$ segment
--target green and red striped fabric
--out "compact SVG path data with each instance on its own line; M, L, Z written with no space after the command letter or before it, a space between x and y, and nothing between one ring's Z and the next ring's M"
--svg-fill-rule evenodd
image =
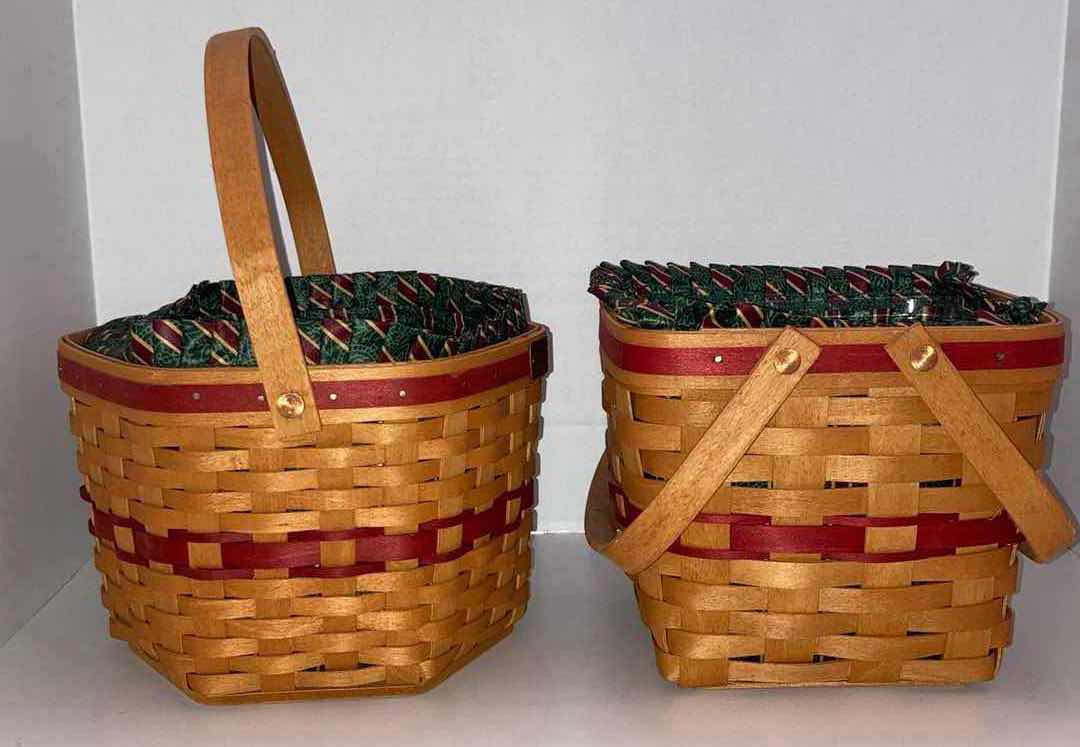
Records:
M591 272L589 289L618 320L635 327L668 330L755 327L838 327L901 326L919 322L929 325L1005 325L1037 323L1046 304L1029 297L1003 299L971 281L976 274L970 265L949 261L936 265L843 267L808 267L657 263L652 261L640 264L624 260L618 265L603 263Z
M304 355L310 365L424 360L445 357L489 346L520 334L530 327L525 296L521 290L432 274L413 272L372 272L366 273L300 276L285 279ZM81 345L95 352L134 364L172 368L256 365L234 281L198 283L185 297L149 314L115 319L91 331Z

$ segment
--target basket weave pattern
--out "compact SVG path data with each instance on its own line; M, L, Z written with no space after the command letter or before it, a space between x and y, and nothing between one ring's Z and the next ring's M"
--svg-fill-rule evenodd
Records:
M823 684L958 683L992 679L1011 640L1013 619L1009 601L1017 585L1019 532L999 501L918 394L895 373L811 373L793 390L696 517L661 557L633 577L640 616L651 631L660 674L681 686L763 686ZM602 323L603 403L608 419L606 468L597 475L616 526L625 529L650 505L737 391L745 376L697 375L710 367L737 366L747 340L724 331L692 335L727 352L687 364L689 350L658 350L633 358L648 345L670 346L674 336L624 328L606 317ZM1043 426L1061 368L1035 359L1035 366L964 374L976 395L1027 461L1037 469L1043 461ZM685 370L649 374L627 369L663 369L653 354L660 352Z
M386 276L382 290L349 285L358 276L338 274L318 192L296 117L270 42L259 29L240 29L213 36L206 46L204 81L212 163L234 283L227 284L232 319L243 318L247 337L241 346L230 320L215 320L215 340L232 355L188 356L203 367L174 367L186 347L175 323L166 319L148 335L173 357L125 362L99 354L85 331L63 337L59 344L59 379L71 400L70 417L90 520L111 632L196 701L213 703L413 692L430 688L509 632L526 609L544 379L550 368L549 332L521 315L525 307L519 291L498 290L513 298L514 323L500 324L500 303L470 283L470 298L444 299L456 335L475 322L470 344L442 345L435 359L423 340L395 332L395 319L425 316L407 276ZM304 278L289 281L314 293L310 303L327 307L334 297L324 286L329 276L353 302L379 307L379 318L363 320L370 350L335 327L336 343L358 355L322 357L296 316L288 294L266 185L271 177L258 155L264 140L273 160ZM433 275L416 281L439 289Z
M527 601L541 381L526 379L459 404L454 402L414 417L368 420L358 413L306 439L285 443L271 427L251 427L250 416L200 426L141 414L72 389L71 427L78 440L78 467L86 479L82 497L92 503L96 564L105 579L102 594L113 636L127 641L176 685L204 699L254 693L291 694L337 688L410 689L427 685L508 631L524 612Z

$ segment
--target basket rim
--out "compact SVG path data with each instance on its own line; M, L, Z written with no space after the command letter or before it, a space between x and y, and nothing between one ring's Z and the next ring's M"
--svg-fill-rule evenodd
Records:
M698 377L703 381L735 380L749 373L762 354L774 344L784 330L780 328L717 328L688 331L638 329L618 320L601 303L599 319L599 339L602 363L606 371L613 367L629 375L685 377ZM988 325L934 326L932 334L959 370L966 372L982 371L990 375L1012 369L1042 370L1056 379L1066 357L1065 318L1053 312L1043 312L1043 321L1035 324L1004 326ZM809 373L813 374L890 375L899 373L886 348L902 337L911 327L895 326L887 327L799 328L799 332L821 347L821 355Z
M714 328L698 330L651 330L632 326L618 320L599 300L600 325L618 341L646 347L667 348L687 348L714 347L720 344L726 347L769 347L784 328ZM933 336L940 342L997 342L1047 339L1065 335L1065 318L1055 311L1045 310L1042 314L1042 321L1029 325L964 325L932 326ZM906 332L907 326L855 327L837 328L799 327L798 331L819 345L887 345ZM1008 298L1013 295L987 287L992 294Z
M488 401L492 395L522 387L523 383L542 381L551 370L550 335L545 326L533 323L528 332L488 348L456 356L425 361L307 367L313 386L312 396L325 424L384 418L434 416ZM62 390L78 400L112 406L144 423L265 426L271 422L270 400L258 368L164 369L121 362L81 348L70 335L59 340L57 372Z
M531 321L529 328L519 335L487 347L453 356L423 361L400 361L335 365L308 365L307 369L313 382L372 381L403 379L456 374L469 369L501 361L519 354L541 338L551 335L548 326ZM134 364L112 358L81 347L80 340L91 330L87 329L63 335L58 341L58 357L105 374L138 383L166 385L260 384L259 368L253 367L167 368Z

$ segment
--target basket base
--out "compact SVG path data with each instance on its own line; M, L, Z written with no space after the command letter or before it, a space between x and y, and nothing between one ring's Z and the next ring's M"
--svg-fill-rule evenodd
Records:
M935 672L901 679L852 679L848 677L814 677L813 670L827 665L795 665L800 676L787 680L778 679L772 680L734 679L728 683L703 677L701 672L691 674L685 679L681 678L675 658L655 645L655 640L653 646L658 672L661 677L682 689L693 690L762 689L819 687L958 687L989 682L998 674L1004 658L1005 648L994 649L985 657L939 663L946 667Z
M258 703L268 703L301 700L376 696L414 695L424 693L439 684L510 634L514 630L512 625L496 636L476 645L468 654L454 661L436 676L420 685L404 685L373 687L331 688L315 688L302 690L246 693L213 697L203 696L191 690L177 686L156 660L147 655L136 643L126 641L130 649L174 687L195 702L205 705L236 705Z

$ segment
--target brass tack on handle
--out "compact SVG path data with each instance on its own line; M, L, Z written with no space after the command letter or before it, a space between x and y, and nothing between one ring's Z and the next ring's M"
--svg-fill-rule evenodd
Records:
M774 359L774 365L778 373L785 375L795 372L799 367L801 362L801 358L798 352L793 349L784 349L776 353Z
M911 354L910 361L912 368L917 371L923 372L928 371L934 368L938 360L938 352L934 346L928 345L924 345L914 349Z
M305 409L305 403L301 395L295 392L287 392L282 394L277 398L276 403L277 410L282 417L290 419L294 419L300 417L303 413Z

